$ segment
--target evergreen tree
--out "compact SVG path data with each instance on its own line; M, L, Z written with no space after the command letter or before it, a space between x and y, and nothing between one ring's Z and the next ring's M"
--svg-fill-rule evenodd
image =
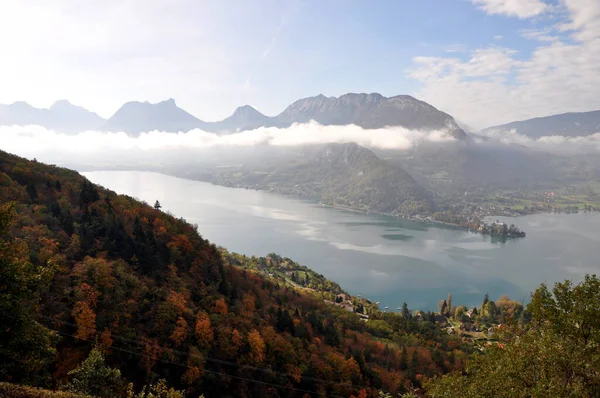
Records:
M405 301L402 305L401 313L402 315L405 319L409 319L411 318L411 314L406 302Z
M400 360L400 369L402 370L406 370L408 366L408 356L407 351L405 346L403 346L402 349Z
M36 321L35 317L40 298L39 291L49 284L53 273L53 266L37 267L23 259L26 257L25 248L15 243L10 234L10 227L14 218L13 206L9 204L0 207L0 379L28 383L35 382L44 376L43 371L54 358L55 354L54 346L58 336Z
M34 184L30 182L30 183L27 184L26 189L28 195L31 201L34 202L38 197L37 189L36 188Z
M81 363L79 367L69 373L72 378L70 382L65 386L65 390L76 393L90 395L96 397L115 397L122 396L125 392L127 387L118 369L107 367L105 363L104 357L99 349L93 348L87 359Z

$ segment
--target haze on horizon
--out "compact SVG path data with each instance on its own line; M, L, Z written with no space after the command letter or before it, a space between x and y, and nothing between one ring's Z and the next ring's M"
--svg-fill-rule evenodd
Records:
M36 158L40 161L84 169L117 164L136 166L146 166L163 162L189 164L196 163L199 157L226 162L236 159L243 153L263 154L270 148L283 149L303 146L354 142L369 149L406 151L421 143L446 143L457 141L443 130L424 131L406 129L399 126L379 129L364 129L356 125L336 126L325 126L312 122L303 124L295 124L288 128L266 127L231 134L221 135L196 129L186 132L151 131L134 136L121 132L116 133L95 131L88 131L76 134L65 134L53 131L40 126L0 126L0 137L3 137L2 150L31 159ZM530 149L562 154L577 153L600 153L600 133L579 137L549 136L534 139L512 132L505 131L500 134L490 133L486 136L476 136L473 141L480 146L491 145L508 148L514 145L523 146Z
M409 94L429 103L473 129L550 114L600 109L596 88L600 85L600 2L581 0L434 0L419 2L384 1L378 8L359 1L321 3L313 0L282 2L270 0L248 3L177 1L173 2L111 1L94 4L63 0L50 3L37 0L0 3L0 34L9 39L0 42L0 50L7 60L0 65L0 103L24 101L38 107L49 107L55 100L66 99L108 118L125 102L134 100L155 102L174 97L180 106L203 120L212 121L226 117L238 106L248 103L267 115L275 115L296 99L317 95L337 96L347 92L379 92L386 96Z

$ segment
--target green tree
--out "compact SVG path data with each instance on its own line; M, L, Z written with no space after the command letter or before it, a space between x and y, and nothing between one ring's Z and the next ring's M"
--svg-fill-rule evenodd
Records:
M96 397L116 397L125 395L127 391L127 386L118 369L108 367L105 363L104 357L98 348L93 348L88 357L79 367L68 373L72 378L70 382L64 387L65 390L76 393L90 395Z
M35 318L40 299L40 293L50 282L53 272L53 266L37 267L25 260L26 256L26 248L14 240L11 235L10 228L14 220L14 210L12 204L0 205L0 359L0 379L23 383L38 383L47 374L43 371L55 357L56 334L37 322Z
M405 301L402 305L401 312L402 316L406 319L411 319L411 314L410 310L409 310L406 302Z
M166 380L162 379L155 384L148 386L144 386L138 394L134 394L131 384L126 398L183 398L184 396L183 391L176 390L167 386ZM203 396L198 397L203 398Z
M440 313L441 315L445 315L447 311L447 302L448 301L444 300L441 307Z
M403 345L400 360L400 369L402 370L406 370L408 366L408 356L406 348Z
M459 390L462 397L600 397L600 321L598 315L600 311L600 282L595 275L589 275L576 287L569 281L556 284L551 293L544 284L536 290L528 307L533 320L526 326L512 326L499 332L500 343L486 348L485 353L475 355L467 365L465 375L455 373L433 380L428 386L428 396L435 398L442 397L454 397Z

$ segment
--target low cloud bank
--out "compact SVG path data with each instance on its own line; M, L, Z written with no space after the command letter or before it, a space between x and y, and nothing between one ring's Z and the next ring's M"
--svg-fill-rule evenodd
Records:
M572 137L556 135L545 136L535 139L520 134L514 129L508 130L494 129L483 132L480 132L478 137L475 137L475 141L482 143L499 142L505 144L513 144L525 146L529 148L543 151L568 154L600 152L600 132L584 136Z
M382 129L366 130L355 125L341 126L323 126L316 123L294 124L288 128L264 128L227 135L218 135L197 129L184 133L174 133L153 131L133 137L123 133L112 133L92 131L83 132L76 135L67 135L37 126L0 126L0 149L29 158L35 157L42 161L63 164L73 163L93 165L115 162L124 163L153 162L169 160L174 161L184 161L199 156L207 156L243 148L290 147L303 145L354 142L367 147L386 149L407 149L417 142L441 142L454 140L446 131L430 131L410 130L399 127L393 127Z

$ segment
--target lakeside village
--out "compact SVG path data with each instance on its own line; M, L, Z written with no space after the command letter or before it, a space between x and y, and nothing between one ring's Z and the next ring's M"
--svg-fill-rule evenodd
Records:
M451 335L456 335L466 342L472 343L481 350L496 340L495 334L508 324L522 323L527 321L527 314L522 303L510 299L505 295L493 302L486 293L480 306L470 307L463 305L455 306L452 302L452 295L438 302L437 311L411 311L405 302L394 311L387 307L380 308L380 302L375 302L359 295L353 296L342 290L338 284L327 279L322 275L285 257L270 252L265 258L250 257L246 263L253 264L250 268L262 273L284 284L307 291L321 299L329 305L337 307L342 311L358 315L365 324L369 332L377 336L387 335L393 332L383 320L391 316L400 316L409 320L427 322ZM228 256L240 256L235 253Z
M476 348L483 351L486 346L498 341L496 334L502 330L506 325L526 322L527 314L522 303L510 299L505 295L493 302L486 293L480 306L470 308L465 305L453 306L451 293L447 299L438 301L438 312L416 310L411 312L405 303L394 311L390 311L387 306L382 310L377 309L372 317L360 311L366 312L367 307L361 304L365 301L370 304L370 300L358 296L354 298L345 293L340 293L335 297L335 301L323 300L328 304L337 306L349 312L357 313L366 324L377 336L381 331L376 330L382 325L377 321L387 313L398 315L409 320L428 322L441 329L450 335L456 335L466 342L474 344ZM374 303L378 308L379 302Z

